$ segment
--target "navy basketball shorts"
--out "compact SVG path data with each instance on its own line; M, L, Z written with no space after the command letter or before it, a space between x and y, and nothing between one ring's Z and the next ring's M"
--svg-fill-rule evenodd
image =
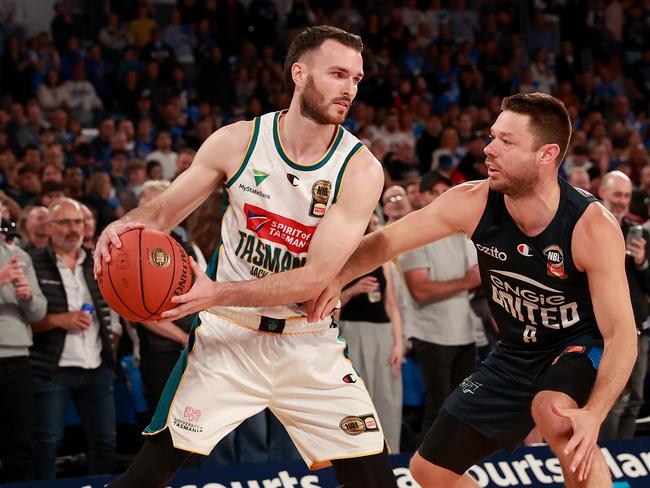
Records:
M439 416L427 434L419 451L420 455L431 462L460 474L480 460L501 448L515 449L535 426L531 411L532 400L539 391L548 390L561 392L571 397L581 408L587 402L596 378L598 366L602 355L602 343L597 343L592 340L577 340L550 351L530 351L500 343L482 365L459 385L446 400ZM457 439L458 450L449 444L451 439Z

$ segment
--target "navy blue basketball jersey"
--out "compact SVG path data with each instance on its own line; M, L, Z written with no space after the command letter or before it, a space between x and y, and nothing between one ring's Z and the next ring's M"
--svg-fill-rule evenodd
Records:
M533 237L526 236L514 222L505 205L504 194L489 190L486 207L472 238L476 247L482 282L492 314L500 329L502 342L536 350L555 348L579 338L592 337L597 343L603 340L596 323L586 274L575 268L571 252L571 244L575 225L589 205L598 200L590 194L574 188L559 177L560 201L556 214L544 231Z

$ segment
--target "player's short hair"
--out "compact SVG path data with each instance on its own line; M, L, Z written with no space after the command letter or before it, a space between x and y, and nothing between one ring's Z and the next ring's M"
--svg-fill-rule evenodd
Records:
M306 53L320 47L326 40L330 39L349 47L355 49L359 52L363 52L363 43L360 36L348 32L332 26L322 25L307 28L299 34L290 45L285 61L284 69L285 73L285 86L288 93L292 96L295 88L295 84L292 77L292 66Z
M536 92L537 93L520 93L504 98L502 102L501 109L529 116L530 120L530 127L540 146L547 144L557 144L561 150L556 162L558 166L565 157L572 132L571 120L568 112L562 101L548 94Z

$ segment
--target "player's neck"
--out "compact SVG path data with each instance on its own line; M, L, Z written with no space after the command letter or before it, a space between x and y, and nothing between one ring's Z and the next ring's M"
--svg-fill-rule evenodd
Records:
M330 146L338 126L333 124L329 125L318 124L312 120L302 116L299 111L299 108L293 106L278 120L280 137L284 149L287 154L293 161L308 163L319 161Z
M505 202L507 210L519 228L528 236L535 236L544 231L556 215L560 200L560 187L556 179L541 180L536 187L530 194L519 197L515 197L505 196Z

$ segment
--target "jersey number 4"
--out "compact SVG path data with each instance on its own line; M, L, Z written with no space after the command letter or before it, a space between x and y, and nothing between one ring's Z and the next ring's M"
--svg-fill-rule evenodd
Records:
M526 325L526 327L523 333L523 338L524 342L528 343L531 342L535 342L537 341L536 334L537 330L535 326L530 325Z

